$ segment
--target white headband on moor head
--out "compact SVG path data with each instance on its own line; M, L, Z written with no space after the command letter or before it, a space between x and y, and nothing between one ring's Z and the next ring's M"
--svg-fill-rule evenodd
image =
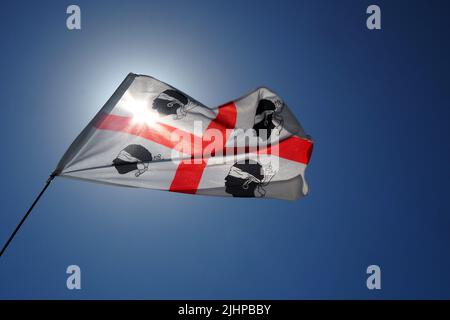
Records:
M262 180L257 178L253 175L235 166L232 166L228 174L230 176L241 179L245 181L242 186L243 189L248 189L249 184L253 182L256 184L255 196L260 197L264 197L266 192L264 188L268 184L275 174L270 165L265 166L267 167L263 167L263 174L264 176Z
M157 98L160 99L169 101L173 102L177 102L178 104L183 105L183 103L176 98L167 94L163 92L159 94Z
M188 100L187 104L182 104L180 108L177 109L177 115L175 115L174 119L179 119L184 118L187 114L187 112L198 105L189 99Z
M283 124L283 119L280 114L284 106L284 103L280 98L276 97L274 98L268 98L266 99L272 102L273 102L275 106L275 110L267 110L255 116L255 123L259 123L263 121L267 121L267 117L268 115L272 115L272 120L275 124L275 130L277 130L280 135ZM266 126L269 123L265 123Z
M123 150L122 150L117 157L119 159L123 161L132 163L136 163L137 167L137 171L135 172L135 176L138 177L145 172L148 171L148 163L144 162L137 158L132 156L131 154Z
M187 101L187 103L186 104L182 102L176 98L169 95L165 93L162 93L158 95L158 99L162 99L164 100L171 101L166 105L170 108L173 107L173 104L176 103L180 106L176 111L177 114L173 116L175 120L178 119L184 118L187 114L188 111L194 107L198 105L190 100L192 99L190 99L186 97Z

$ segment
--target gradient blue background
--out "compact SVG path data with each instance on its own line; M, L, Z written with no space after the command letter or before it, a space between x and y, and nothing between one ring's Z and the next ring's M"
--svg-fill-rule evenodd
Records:
M311 189L309 197L297 202L200 197L140 189L121 188L56 178L0 261L0 298L143 298L148 299L268 298L272 299L331 298L389 299L394 298L450 298L450 244L449 56L449 3L445 1L350 1L104 1L75 1L82 9L82 31L66 30L66 7L72 3L63 1L14 2L2 3L0 21L1 180L0 243L5 242L69 144L116 89L129 71L151 75L177 87L211 107L240 96L262 84L283 96L316 144L307 176ZM372 263L382 266L382 291L369 291L366 287L366 267ZM369 31L366 27L366 7L374 2L382 8L382 31ZM66 287L66 266L76 264L82 268L82 291L69 291Z

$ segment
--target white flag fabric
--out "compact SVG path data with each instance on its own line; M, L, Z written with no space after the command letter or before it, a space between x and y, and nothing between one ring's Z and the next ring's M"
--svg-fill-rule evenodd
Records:
M146 188L193 194L241 197L274 198L293 200L308 194L308 186L305 179L305 170L311 156L313 143L281 98L267 88L261 87L242 97L213 109L206 107L186 94L152 77L130 73L95 117L73 142L60 161L53 175L87 180L116 185Z

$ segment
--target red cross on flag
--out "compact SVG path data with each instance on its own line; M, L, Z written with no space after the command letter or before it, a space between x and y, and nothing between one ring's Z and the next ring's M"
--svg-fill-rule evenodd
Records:
M247 95L213 109L206 107L186 94L157 79L143 75L129 74L105 105L73 142L60 161L53 175L68 177L116 185L154 189L193 194L241 197L262 197L295 200L307 194L309 189L305 179L305 170L311 155L313 143L281 98L267 88L259 88Z

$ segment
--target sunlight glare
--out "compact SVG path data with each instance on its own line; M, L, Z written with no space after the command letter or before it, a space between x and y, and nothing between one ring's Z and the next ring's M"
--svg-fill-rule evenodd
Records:
M154 126L159 118L156 112L152 112L148 106L148 103L143 99L136 99L131 97L127 97L126 110L130 112L133 118L133 123L140 124L144 123L150 126Z

